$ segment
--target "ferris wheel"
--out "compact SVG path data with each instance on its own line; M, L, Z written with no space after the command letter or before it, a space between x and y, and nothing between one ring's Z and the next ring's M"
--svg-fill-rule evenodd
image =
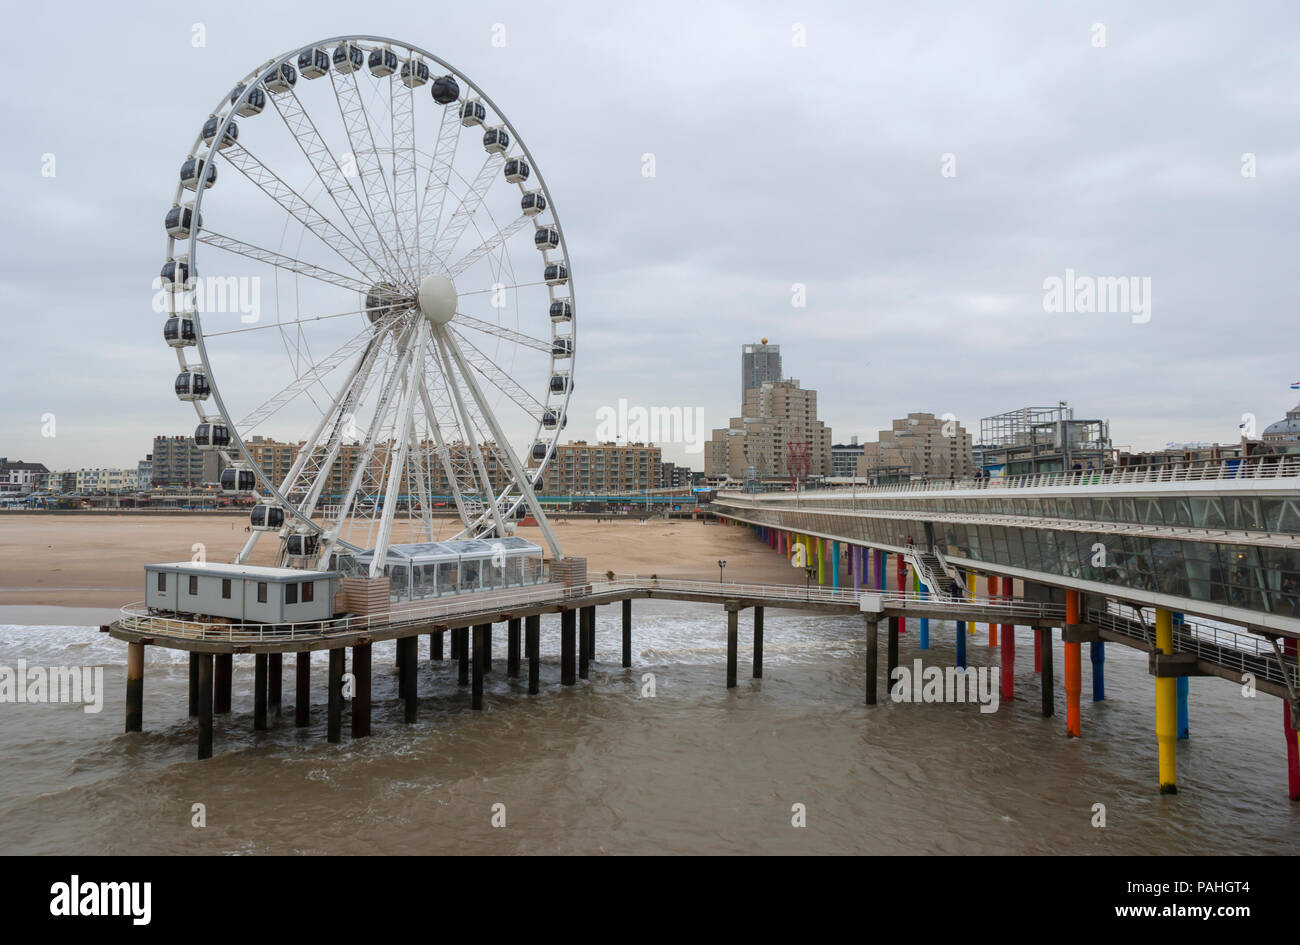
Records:
M540 170L515 127L479 87L439 57L409 44L373 36L334 37L286 53L248 73L206 118L181 169L172 206L166 215L167 250L159 282L166 305L164 337L179 359L174 393L197 409L196 445L220 454L222 492L256 497L250 516L251 536L236 560L245 562L262 534L278 533L281 563L322 568L333 555L373 549L371 575L382 573L389 544L506 535L508 522L525 508L535 517L555 558L563 555L534 493L567 419L576 343L572 279L563 232Z

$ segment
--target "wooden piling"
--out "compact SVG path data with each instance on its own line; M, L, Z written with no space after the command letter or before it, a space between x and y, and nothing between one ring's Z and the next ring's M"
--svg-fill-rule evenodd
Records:
M458 660L458 685L463 686L469 685L469 655L468 636L469 630L466 626L453 630L453 648L455 652L455 656Z
M757 604L754 608L753 621L753 665L752 672L753 678L762 678L764 607Z
M540 615L532 615L525 618L525 646L528 663L528 694L535 694L539 693L540 649Z
M341 730L343 695L342 694L344 658L343 647L329 649L329 663L327 687L328 698L327 721L327 741L331 743L341 742Z
M622 600L622 666L629 669L632 664L632 601L630 597Z
M418 636L414 635L399 639L398 644L402 657L402 675L399 682L404 708L404 722L409 724L417 721Z
M430 658L432 661L439 662L443 660L443 639L444 631L437 631L430 634Z
M520 644L521 618L510 618L507 624L507 677L512 678L518 678L520 671Z
M308 727L310 720L310 651L300 651L296 654L295 677L295 727Z
M584 607L579 610L578 625L578 677L585 680L589 678L590 650L590 642L589 623L593 608Z
M867 705L877 705L878 691L878 636L879 616L873 615L866 615L866 686L865 701Z
M197 752L198 760L209 759L213 754L213 653L198 653L196 661L196 675L197 713L199 729Z
M214 655L214 686L213 709L214 714L224 714L231 712L231 697L233 670L233 655L228 653Z
M142 732L143 704L144 650L144 644L139 642L130 642L128 647L126 689L125 732Z
M358 643L353 646L353 668L354 684L351 717L351 736L355 738L369 736L371 732L372 653L371 643Z
M1034 631L1039 641L1040 670L1040 684L1042 700L1042 717L1050 717L1054 715L1054 685L1052 631L1050 627Z
M282 715L283 653L269 653L268 658L268 710L271 715L278 717Z
M576 611L569 609L561 612L561 684L567 686L571 686L575 684L576 617Z
M198 687L199 653L190 651L189 660L188 714L191 719L198 716Z
M886 680L887 688L892 690L895 680L895 671L899 664L899 635L901 618L895 617L890 617L888 626L887 639L887 671Z
M267 717L267 693L268 675L267 654L258 652L255 656L254 691L254 731L264 731L268 730Z
M483 710L483 680L487 656L488 636L492 624L480 624L473 627L473 635L471 708L475 710Z
M738 629L739 606L734 602L729 602L725 605L727 614L727 688L735 688L737 683Z

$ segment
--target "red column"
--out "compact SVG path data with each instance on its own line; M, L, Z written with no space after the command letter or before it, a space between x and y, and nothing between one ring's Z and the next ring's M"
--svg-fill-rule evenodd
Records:
M1014 695L1015 647L1014 623L1002 623L1000 641L1001 647L1001 684L1003 701L1013 701ZM1001 581L1002 599L1008 602L1013 601L1013 579L1005 576Z
M1081 644L1077 642L1067 642L1063 644L1064 656L1064 687L1067 698L1067 736L1081 737L1080 695L1081 691ZM1079 595L1078 591L1066 591L1066 624L1078 625L1080 618Z

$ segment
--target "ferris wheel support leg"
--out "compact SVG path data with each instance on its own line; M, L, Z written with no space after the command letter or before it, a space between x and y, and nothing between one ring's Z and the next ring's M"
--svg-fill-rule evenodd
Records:
M494 437L501 446L503 455L512 476L519 486L525 502L535 518L554 557L558 559L565 557L549 522L536 498L531 485L508 441L489 408L476 381L458 348L445 330L440 328L436 330L445 352L449 351L457 363Z
M505 528L496 499L473 428L473 424L451 369L448 350L454 353L457 361L465 371L458 351L442 327L434 327L434 335L452 396L462 420L464 431L472 459L479 474L488 503L496 522L496 529L499 537L505 537ZM483 410L484 416L493 431L493 435L497 436L494 419L489 411ZM466 382L474 388L473 379L465 372ZM507 454L510 449L506 443ZM481 405L481 399L476 398Z
M235 559L235 564L244 564L252 552L262 532L257 529L253 529L249 538Z
M370 578L383 574L394 515L398 500L410 442L409 436L417 387L416 374L423 362L423 351L427 340L423 324L416 328L409 365L409 373L400 407L400 419L393 429L402 431L397 455L390 465L379 529L370 568Z
M427 387L422 377L420 384L420 392L426 415L432 427L441 463L463 525L467 528L472 524L450 461L450 457L441 432Z

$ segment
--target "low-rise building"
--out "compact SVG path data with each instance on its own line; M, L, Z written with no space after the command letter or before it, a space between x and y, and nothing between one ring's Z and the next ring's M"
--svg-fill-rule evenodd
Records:
M0 457L0 495L9 496L25 495L34 492L47 490L49 486L50 472L44 464L35 462L11 461L4 457Z

